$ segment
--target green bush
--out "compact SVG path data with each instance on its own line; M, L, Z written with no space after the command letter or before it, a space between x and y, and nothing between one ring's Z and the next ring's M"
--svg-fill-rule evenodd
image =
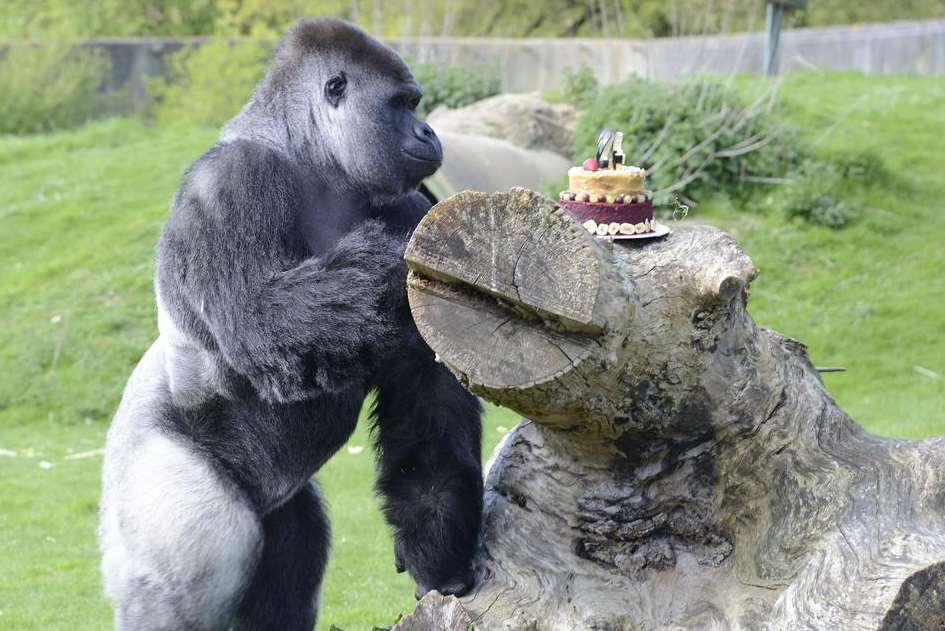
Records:
M184 49L170 56L167 77L149 81L149 90L154 99L153 116L157 124L174 124L185 123L217 127L239 112L250 96L256 84L263 75L272 45L256 41L236 42L221 39L212 41L197 48Z
M561 81L560 94L562 101L581 107L587 107L597 98L600 88L599 83L591 68L585 65L575 69L565 69Z
M93 118L112 113L115 95L102 94L101 88L111 69L109 57L100 51L63 42L38 46L26 44L12 45L0 54L0 134L30 134L75 127Z
M726 84L708 81L673 84L641 79L633 79L622 84L602 89L580 117L576 131L574 159L579 163L596 152L596 139L602 128L624 131L624 147L629 163L645 167L648 171L648 184L657 194L657 203L666 203L676 193L694 201L711 192L724 191L729 195L749 194L760 180L785 176L798 161L798 149L792 132L772 113L767 101L746 102L736 90Z
M418 114L423 117L441 104L451 108L461 107L497 94L501 91L501 73L492 65L453 66L431 63L412 64L413 74L424 90L424 97L418 109Z
M737 88L721 82L705 81L673 84L637 79L601 90L595 98L582 104L585 109L578 123L575 144L575 164L595 154L597 134L605 127L625 132L624 147L629 162L648 169L648 184L655 192L655 203L670 206L677 195L685 200L698 200L714 193L722 193L747 209L783 211L787 216L836 229L846 226L857 215L847 200L851 191L878 186L907 186L888 170L881 156L868 150L844 153L828 153L802 142L797 131L783 122L774 93L766 92L750 103ZM579 95L575 88L580 82L572 77L568 90ZM747 200L761 191L765 196Z
M812 189L799 189L795 196L789 196L786 206L786 210L789 216L799 218L834 229L838 229L843 227L852 220L853 215L847 203L828 193L819 193Z
M774 207L783 211L788 216L835 229L843 228L855 217L852 208L841 198L849 180L858 180L857 187L870 184L861 180L868 169L872 172L883 169L882 163L876 155L863 153L855 156L833 156L827 160L811 158L805 159L792 174L785 186L779 190L773 201Z

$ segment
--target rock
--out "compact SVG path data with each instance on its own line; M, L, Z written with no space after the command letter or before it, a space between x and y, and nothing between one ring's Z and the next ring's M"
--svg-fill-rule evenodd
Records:
M465 107L456 109L438 108L429 115L427 121L438 131L443 130L457 133L472 134L502 139L528 149L545 149L568 157L571 153L578 110L568 104L547 102L537 93L504 94L482 100Z

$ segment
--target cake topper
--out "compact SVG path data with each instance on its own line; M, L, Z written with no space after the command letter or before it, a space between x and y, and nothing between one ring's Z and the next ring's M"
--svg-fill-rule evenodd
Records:
M618 164L622 166L625 162L625 155L622 149L623 132L616 132L613 143L613 151L611 159L612 168L616 168Z
M598 138L596 160L600 169L610 168L613 152L614 132L606 127L600 134Z
M624 164L625 159L625 155L622 149L623 132L614 132L606 127L599 136L597 143L596 163L600 169L616 169L618 165Z

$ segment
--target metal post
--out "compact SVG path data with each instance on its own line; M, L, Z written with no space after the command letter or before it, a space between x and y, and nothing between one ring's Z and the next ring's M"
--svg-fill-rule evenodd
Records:
M766 19L766 35L764 49L764 72L765 76L774 76L778 73L777 58L778 48L781 25L784 8L780 2L769 2L767 6Z

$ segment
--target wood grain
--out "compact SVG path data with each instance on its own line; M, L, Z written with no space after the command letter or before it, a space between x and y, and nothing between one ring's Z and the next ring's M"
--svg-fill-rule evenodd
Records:
M731 237L709 226L679 226L665 240L616 244L583 239L554 203L533 193L464 194L439 204L422 223L407 254L413 272L408 291L419 329L431 346L471 390L526 417L495 451L487 473L483 541L477 555L479 585L460 602L478 629L553 631L603 629L919 630L944 628L945 598L945 440L897 441L869 435L834 404L801 343L757 326L747 312L748 292L757 271ZM522 246L526 234L541 234L538 247ZM464 233L460 246L450 241L453 230ZM552 342L569 345L556 355Z

